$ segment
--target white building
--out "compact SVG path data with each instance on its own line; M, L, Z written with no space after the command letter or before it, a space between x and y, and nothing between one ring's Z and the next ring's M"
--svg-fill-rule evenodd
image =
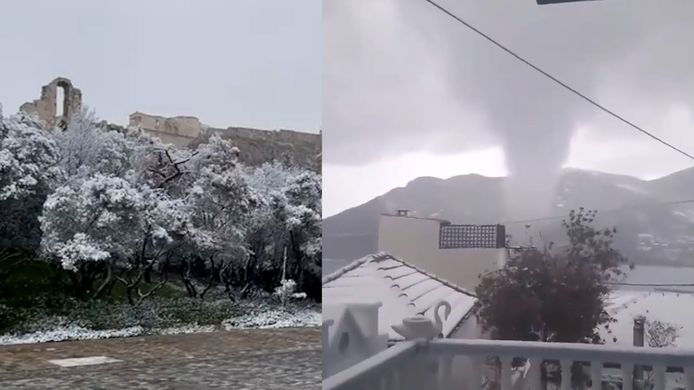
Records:
M479 276L488 272L500 269L505 263L508 257L505 241L505 230L503 225L454 225L447 221L437 219L412 217L405 210L400 210L396 215L382 214L379 221L378 242L378 251L388 253L432 274L443 278L455 285L466 290L473 291L479 282Z
M471 293L388 254L380 253L362 258L323 278L323 321L330 325L323 328L328 333L323 335L328 343L324 372L328 375L338 372L385 349L387 344L379 342L384 336L390 346L406 339L392 327L402 324L404 319L415 316L423 316L430 319L434 324L440 323L442 337L476 337L468 332L476 332L476 327L465 327L465 321L470 315L476 300ZM436 313L438 305L443 301L452 308L447 316L443 309ZM380 345L374 349L366 346Z

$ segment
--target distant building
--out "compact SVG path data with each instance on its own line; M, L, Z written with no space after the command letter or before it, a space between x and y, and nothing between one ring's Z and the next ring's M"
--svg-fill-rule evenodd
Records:
M178 147L185 147L203 132L203 126L198 118L190 116L179 116L170 118L159 116L146 114L138 111L129 116L129 126L139 128L144 132L156 137L160 139L163 143L172 144Z
M501 225L454 225L447 221L438 219L413 217L407 210L398 210L397 215L385 214L380 216L378 235L378 251L389 253L396 257L404 259L410 264L442 278L464 289L473 291L479 282L479 276L488 272L500 269L508 259L508 251L505 244L505 228Z

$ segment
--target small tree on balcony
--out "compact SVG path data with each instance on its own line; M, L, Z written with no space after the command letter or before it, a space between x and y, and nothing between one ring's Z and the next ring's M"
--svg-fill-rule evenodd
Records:
M495 339L558 342L603 343L598 329L602 326L608 329L613 320L605 309L607 296L610 291L608 282L621 274L619 266L627 261L612 245L615 229L598 230L592 226L596 215L596 211L587 211L582 208L577 211L571 211L569 217L562 222L568 237L568 246L556 249L552 243L541 249L531 248L523 250L512 257L502 269L483 276L476 290L479 301L477 312L481 327Z
M612 320L605 309L605 300L610 290L607 283L621 273L618 267L627 260L611 246L616 229L597 230L592 225L596 215L596 211L587 211L582 208L577 211L571 211L569 217L563 223L568 239L568 245L560 249L555 248L551 243L542 249L531 248L523 250L512 257L502 269L483 276L476 290L479 301L478 314L482 327L495 338L515 340L562 342L581 342L598 343L602 341L598 331L599 326L607 326Z

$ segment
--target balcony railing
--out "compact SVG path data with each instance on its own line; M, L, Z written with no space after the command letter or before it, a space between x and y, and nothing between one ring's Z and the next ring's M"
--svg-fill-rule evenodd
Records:
M486 340L440 339L428 340L422 339L402 342L382 352L324 380L323 390L377 390L466 389L470 390L493 389L507 390L582 389L685 389L694 390L694 350L674 349L661 349L597 345Z

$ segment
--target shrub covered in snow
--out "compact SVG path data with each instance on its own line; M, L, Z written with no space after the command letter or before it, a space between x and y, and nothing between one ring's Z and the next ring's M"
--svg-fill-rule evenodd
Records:
M289 279L282 279L280 285L275 289L274 293L280 300L282 304L286 303L289 298L295 293L296 287L296 281Z

